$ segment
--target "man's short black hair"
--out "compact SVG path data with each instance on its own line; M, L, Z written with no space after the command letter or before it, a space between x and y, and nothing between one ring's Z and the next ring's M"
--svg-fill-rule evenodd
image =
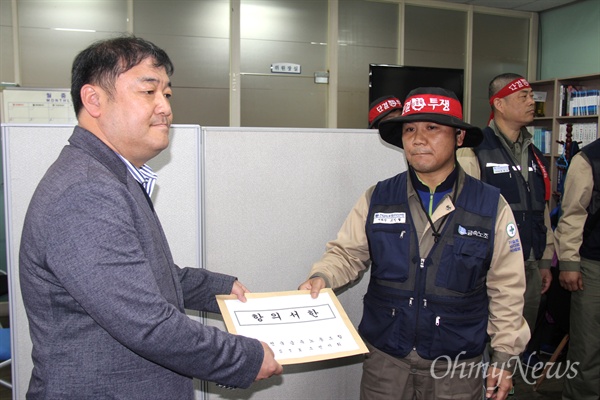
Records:
M168 76L173 75L174 67L166 52L154 44L144 39L133 36L123 36L115 38L97 41L77 55L72 66L71 93L75 114L78 115L83 106L80 93L83 86L87 84L99 85L111 96L119 75L126 72L148 58L153 59L155 67L164 67Z

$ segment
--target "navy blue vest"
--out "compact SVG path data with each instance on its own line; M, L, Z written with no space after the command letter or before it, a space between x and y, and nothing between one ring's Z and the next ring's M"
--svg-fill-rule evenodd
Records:
M547 228L544 223L545 197L545 185L542 172L533 154L535 152L547 171L549 170L545 156L533 145L528 146L528 166L533 170L528 172L528 182L525 182L521 172L513 170L514 161L512 156L504 149L502 144L491 128L487 126L483 131L485 140L474 150L479 162L481 173L481 180L500 189L501 193L512 209L518 227L525 261L529 258L532 248L536 260L541 259L546 246L546 238ZM508 168L499 167L498 164L506 164Z
M600 261L600 140L597 140L584 147L581 150L587 158L592 168L593 182L594 182L591 200L587 208L588 216L584 225L583 238L583 242L580 251L580 256L593 260Z
M465 176L464 187L456 199L455 210L449 215L441 231L441 237L428 254L420 255L418 240L409 209L407 197L407 172L378 183L372 196L366 226L371 258L371 279L364 300L364 310L359 332L372 345L393 356L404 357L414 348L422 358L432 360L441 356L471 358L481 354L487 341L488 305L486 278L492 255L499 190L483 183L469 176Z

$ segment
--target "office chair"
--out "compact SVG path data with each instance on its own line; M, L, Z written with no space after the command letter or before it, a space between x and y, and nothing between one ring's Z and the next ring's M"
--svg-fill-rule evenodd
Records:
M7 367L11 369L11 351L10 328L4 327L0 323L0 369ZM8 292L8 285L6 272L0 271L0 296L5 296ZM0 301L0 318L7 318L9 314L8 301ZM12 390L12 382L0 378L0 385L4 386Z
M10 328L0 328L0 369L7 367L11 368L11 353L10 332ZM12 390L12 383L3 379L0 379L0 385L4 386Z

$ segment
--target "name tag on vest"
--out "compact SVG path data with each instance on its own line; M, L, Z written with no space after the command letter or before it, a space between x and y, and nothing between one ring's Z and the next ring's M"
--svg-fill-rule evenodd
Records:
M509 173L510 171L509 166L506 164L502 165L496 165L492 167L493 172L494 174Z
M383 213L379 212L374 214L373 221L374 224L391 224L406 223L406 213L402 212L394 213Z

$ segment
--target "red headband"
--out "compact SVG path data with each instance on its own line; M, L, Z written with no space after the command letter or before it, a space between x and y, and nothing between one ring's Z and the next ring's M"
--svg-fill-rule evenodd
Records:
M378 104L370 109L369 114L369 123L371 123L379 116L383 113L394 109L398 109L400 110L402 106L401 101L395 98L388 98Z
M508 84L504 87L490 99L490 105L493 105L493 101L497 98L503 98L513 93L530 87L529 82L524 78L517 78Z
M427 94L418 94L406 99L403 111L402 116L425 113L440 114L448 115L462 120L462 107L459 101L456 99L439 95Z
M495 99L499 98L503 98L513 93L530 87L529 82L524 78L517 78L509 83L493 96L489 99L489 103L493 108L493 103ZM488 123L493 119L494 114L492 109Z

